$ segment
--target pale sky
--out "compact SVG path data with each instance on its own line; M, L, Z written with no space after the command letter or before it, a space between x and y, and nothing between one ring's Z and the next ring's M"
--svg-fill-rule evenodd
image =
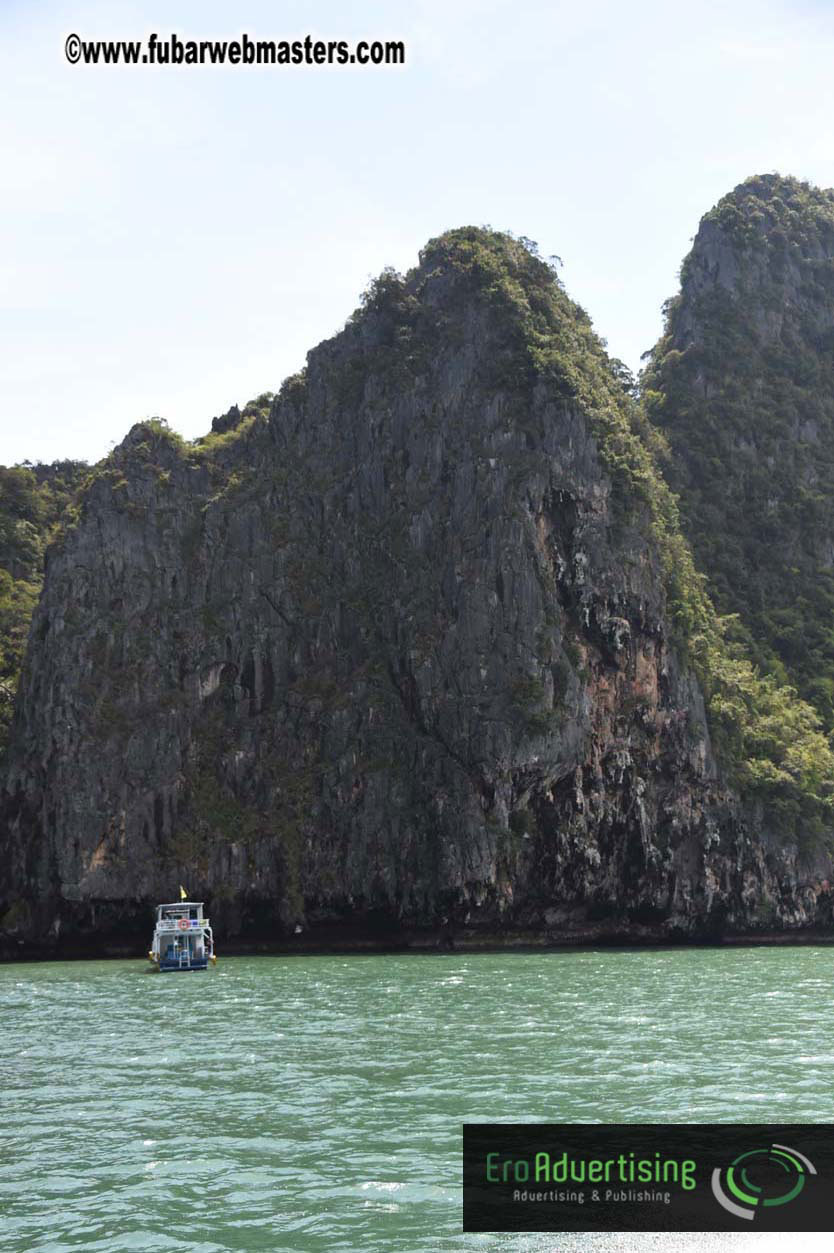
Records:
M747 175L775 170L834 186L834 1L700 0L697 5L658 0L444 0L236 3L107 3L0 0L0 217L0 463L73 457L97 460L141 417L161 415L189 439L208 430L212 416L270 389L303 366L307 350L342 327L369 279L387 265L408 269L428 238L456 225L487 224L528 236L563 259L562 277L570 294L587 309L612 352L634 368L661 331L661 305L676 289L678 268L704 211ZM405 69L70 66L64 58L65 37L128 39L172 32L188 38L394 38L406 41Z

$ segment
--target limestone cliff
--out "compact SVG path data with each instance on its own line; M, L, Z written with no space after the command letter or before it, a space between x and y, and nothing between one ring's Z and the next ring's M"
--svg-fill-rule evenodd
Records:
M738 629L759 665L785 682L791 682L816 706L829 729L834 725L834 470L834 194L776 174L747 179L705 216L682 269L680 293L669 303L666 330L647 370L645 384L651 418L668 438L671 453L663 467L672 486L680 495L684 526L720 612L740 615Z
M10 468L0 467L0 759L4 753L31 618L41 590L45 547L73 499L89 468L82 462L63 461L50 464L27 464Z
M232 410L206 439L187 446L158 421L136 425L87 484L77 520L49 552L43 596L34 616L2 792L0 911L7 945L146 933L149 904L169 898L180 882L208 903L220 935L346 942L349 937L397 941L678 937L831 923L826 856L785 840L766 791L712 752L710 726L751 722L743 693L729 710L727 676L703 650L705 606L669 497L654 471L648 432L582 313L566 296L550 269L519 241L468 228L432 241L409 276L382 275L343 332L310 353L306 372L242 412ZM783 768L776 791L810 786L773 731ZM817 734L797 705L796 741Z

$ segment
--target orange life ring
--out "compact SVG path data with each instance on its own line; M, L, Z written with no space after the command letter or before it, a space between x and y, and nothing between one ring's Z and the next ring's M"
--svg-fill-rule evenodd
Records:
M190 928L190 924L189 920L185 918L181 918L179 921L179 928L184 930Z

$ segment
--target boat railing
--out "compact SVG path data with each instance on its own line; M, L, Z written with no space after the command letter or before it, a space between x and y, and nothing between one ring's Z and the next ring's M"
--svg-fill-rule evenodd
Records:
M210 921L207 917L202 919L163 919L158 921L155 929L161 933L204 929L210 925ZM188 924L185 926L181 925L184 923Z

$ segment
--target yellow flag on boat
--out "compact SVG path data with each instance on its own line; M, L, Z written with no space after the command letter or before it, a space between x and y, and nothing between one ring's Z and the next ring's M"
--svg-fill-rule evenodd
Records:
M180 896L183 901L187 899L187 893L185 888L180 884Z

